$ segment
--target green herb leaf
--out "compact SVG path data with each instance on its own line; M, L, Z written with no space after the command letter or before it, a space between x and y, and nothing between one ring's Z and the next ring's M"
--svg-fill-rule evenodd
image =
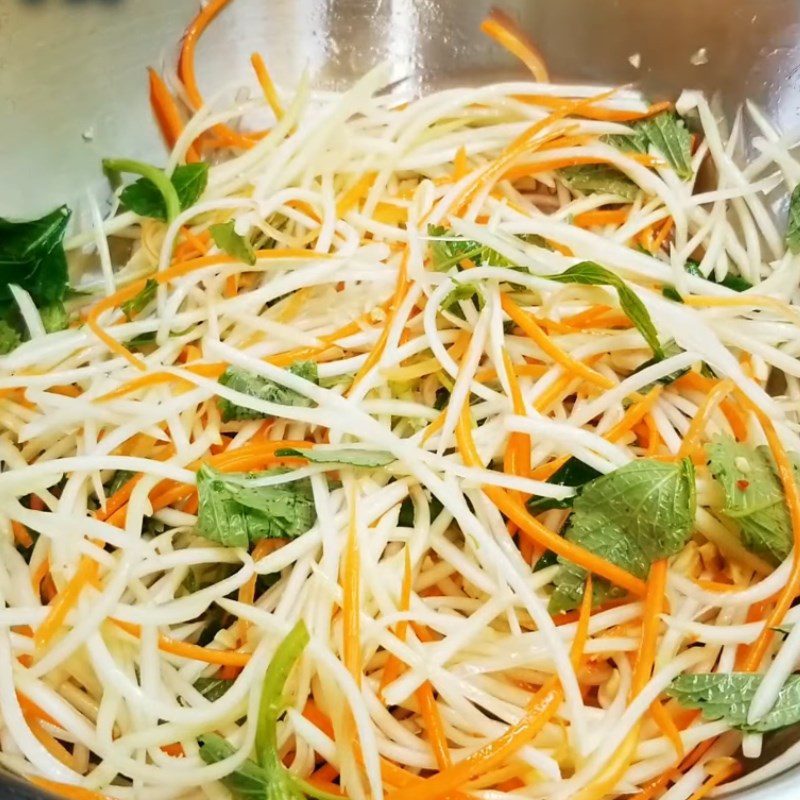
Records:
M587 194L602 193L611 193L627 201L633 201L641 188L627 177L623 172L612 166L604 164L569 166L557 171L568 188Z
M236 233L234 221L211 225L209 229L214 243L218 248L232 257L250 266L255 265L256 261L255 251L250 240Z
M601 476L600 472L577 458L571 457L549 478L548 483L557 485L573 487L581 487L588 482ZM552 509L572 508L576 496L571 496L563 499L558 499L547 497L533 497L528 501L527 506L531 513L537 514Z
M772 709L763 718L751 725L746 722L750 705L763 679L763 675L747 673L704 673L679 675L673 681L665 693L687 708L700 709L704 718L708 720L722 720L732 727L747 732L765 732L777 730L800 722L800 675L791 675L784 684Z
M797 185L791 195L789 204L787 228L785 236L786 245L791 252L795 254L800 253L800 184Z
M141 216L170 221L179 213L196 203L206 188L208 177L208 165L202 162L177 166L169 178L162 169L140 162L125 160L107 160L103 162L105 170L112 172L130 172L144 176L124 188L120 195L120 201L125 207Z
M644 136L648 141L668 162L681 180L686 180L692 177L691 152L691 135L682 119L673 112L665 111L653 117L638 122L635 126L640 134Z
M151 331L140 334L128 340L124 343L127 349L148 349L156 344L156 331Z
M402 502L398 520L398 526L405 527L414 527L415 515L414 504L409 496ZM431 497L429 501L429 512L431 520L436 519L443 510L443 506L437 497Z
M228 680L211 677L207 678L200 678L195 681L194 686L205 698L212 702L221 698L233 684L233 680Z
M566 538L644 580L653 561L676 554L684 547L692 531L696 505L694 467L689 459L671 463L648 459L640 459L586 483L574 503ZM571 609L579 605L586 575L583 569L559 557L561 568L555 579L556 588L551 597L550 610L554 613ZM615 594L617 589L598 579L595 583L595 603Z
M108 497L112 496L134 477L136 473L128 470L117 470L114 474L107 488L106 492Z
M558 275L547 276L548 280L566 283L601 286L609 286L618 290L620 307L639 331L652 350L657 359L661 360L665 356L656 331L649 313L643 303L630 287L619 276L607 269L593 262L585 261L574 265Z
M662 291L662 295L666 298L675 302L680 303L685 303L682 297L679 293L674 286L668 284L663 286Z
M206 538L229 547L247 547L252 543L264 538L295 538L309 530L316 520L316 512L309 478L265 486L253 485L252 479L286 473L284 468L254 474L223 473L205 464L197 471L197 482L199 497L198 530Z
M537 572L539 571L555 565L558 563L558 558L554 551L546 550L543 554L537 561L533 568L533 572Z
M699 262L692 259L688 259L685 263L685 268L688 273L694 276L703 278L709 282L724 286L738 292L742 292L747 290L753 288L753 284L740 276L729 273L721 280L717 281L714 277L713 270L707 277L703 275L699 268Z
M16 221L0 218L0 305L9 305L13 301L8 284L17 284L26 289L37 306L63 300L68 286L67 263L62 241L72 212L66 206L62 206L39 219L28 221Z
M231 365L219 379L220 384L231 389L271 403L288 406L308 407L313 405L313 401L301 394L255 373ZM238 405L224 398L218 398L218 404L223 421L262 419L269 416L261 412ZM292 364L287 370L292 373L318 385L317 363L311 361L299 361Z
M21 337L19 332L5 320L0 320L0 355L5 355L11 352L17 348L21 342Z
M65 330L69 325L69 316L63 302L59 301L53 301L39 307L39 311L45 331L49 333Z
M513 263L496 251L477 242L459 237L446 227L429 225L428 232L431 260L433 269L437 271L445 271L467 259L480 263L487 263L494 266L515 267Z
M386 451L366 450L351 448L332 448L321 446L308 449L286 448L277 451L275 455L302 458L314 463L342 465L358 467L372 468L385 466L397 460L394 455Z
M454 287L443 299L441 303L442 309L463 318L463 312L459 305L460 301L468 301L473 300L478 310L482 309L485 302L481 288L477 283L469 282L457 282Z
M662 385L666 386L677 380L683 375L690 371L691 367L686 367L674 371L640 388L639 392L646 395L655 385ZM675 356L685 352L674 340L669 340L662 345L663 358L667 358ZM662 359L656 358L651 358L641 364L634 370L632 374L638 373L645 369L658 363Z
M710 472L721 485L725 495L724 516L739 526L742 542L746 548L775 564L781 563L789 553L793 542L791 522L781 482L776 472L768 447L754 447L737 442L728 436L717 435L706 447ZM798 471L796 457L792 454L796 480Z
M121 308L126 317L129 321L148 306L155 298L158 287L157 281L148 278L143 289L132 298L122 303Z

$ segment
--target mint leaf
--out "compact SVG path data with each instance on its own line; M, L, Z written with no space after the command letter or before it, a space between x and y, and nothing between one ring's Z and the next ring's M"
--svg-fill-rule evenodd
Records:
M8 284L17 284L26 289L37 306L63 300L68 286L68 274L66 256L63 247L63 240L71 214L68 206L62 206L37 220L23 221L13 221L0 217L0 305L9 305L13 302Z
M394 455L386 451L366 450L351 448L331 448L318 446L310 449L284 448L276 451L276 455L302 458L314 463L342 465L358 467L372 468L385 466L397 460Z
M158 287L158 282L152 279L148 279L143 289L132 298L122 303L120 307L129 321L148 306L155 298Z
M574 503L566 538L637 576L645 579L653 561L676 554L683 548L691 533L696 509L694 468L689 458L675 464L651 459L639 459L586 483ZM556 587L551 597L550 610L554 613L574 608L579 605L586 575L583 569L559 557L561 568L554 579ZM598 578L595 583L595 603L614 595L617 590Z
M793 545L792 528L781 482L776 471L768 447L755 448L735 441L731 437L719 435L706 445L710 472L721 485L725 495L724 516L739 526L742 542L747 549L765 558L773 564L780 564L788 555ZM796 456L792 453L796 479L798 470Z
M650 144L665 158L675 171L679 178L686 180L692 177L691 152L691 135L682 119L673 112L665 111L653 117L638 122L635 126L641 134L645 136Z
M19 332L5 320L0 320L0 355L5 355L11 352L17 348L21 342L21 336Z
M618 290L620 307L639 331L652 350L657 359L663 359L664 353L650 315L643 303L623 279L607 269L593 262L585 261L572 266L560 274L547 276L548 280L564 283L601 286L609 286Z
M627 177L623 172L612 166L604 164L589 164L562 168L557 172L569 188L586 194L601 193L611 193L626 201L633 201L641 188Z
M682 180L686 180L692 177L691 154L691 135L682 119L674 112L667 111L632 124L632 133L628 135L610 135L603 140L623 151L643 153L647 153L651 145L667 161Z
M686 708L700 709L704 718L711 721L721 719L733 728L748 732L764 732L773 731L800 722L800 675L791 675L784 684L771 711L760 720L751 725L747 723L748 710L757 690L763 679L763 675L747 673L705 673L680 675L673 680L666 693Z
M159 168L140 162L124 159L113 159L103 161L105 171L113 175L122 172L129 172L142 175L140 179L125 187L120 195L120 201L127 209L141 216L170 221L179 213L196 203L206 188L208 177L208 165L203 162L177 166L170 177Z
M786 245L791 252L795 254L800 253L800 184L797 185L791 195L789 204L787 228L785 236Z
M438 226L428 225L429 244L432 267L436 271L444 271L466 259L481 263L485 262L494 266L515 267L513 263L496 251L477 242L458 236L444 226Z
M575 457L571 457L549 478L548 483L557 485L573 487L580 487L592 480L601 476L600 472ZM572 508L575 498L571 496L563 499L558 499L547 497L533 497L528 501L527 506L530 512L536 514L552 509Z
M253 474L223 473L203 463L197 474L197 485L199 496L198 531L206 538L226 546L247 548L250 544L264 538L295 538L309 530L317 519L310 480L306 479L266 486L253 485L251 479L289 472L283 468Z
M230 366L220 378L219 383L223 386L265 401L288 406L308 407L313 405L313 401L301 394L264 377L236 366ZM269 416L261 412L238 405L224 398L219 398L217 402L221 413L222 421L262 419ZM299 361L292 364L287 370L292 373L318 385L317 364L312 361Z
M256 265L256 254L250 241L244 237L236 233L234 221L211 225L209 230L216 246L221 250L232 257L250 266Z

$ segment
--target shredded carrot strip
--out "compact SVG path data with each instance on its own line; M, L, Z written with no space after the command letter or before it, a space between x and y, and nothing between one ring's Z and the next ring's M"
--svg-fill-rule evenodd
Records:
M362 678L360 623L360 559L357 524L357 503L356 496L353 492L349 499L349 516L348 535L343 563L342 581L343 597L343 605L342 609L344 626L343 637L343 662L359 686Z
M265 98L278 121L283 117L284 112L275 87L269 72L260 54L256 52L251 55L251 63L255 72Z
M482 489L502 513L517 525L520 531L542 546L623 588L635 595L640 597L645 595L645 583L625 570L555 533L534 518L527 510L524 505L513 498L500 487L484 485ZM469 407L465 404L455 430L458 449L465 464L469 466L483 466L474 444L471 431L471 417Z
M42 727L41 723L36 719L32 719L28 721L29 728L36 738L52 756L66 766L72 770L74 762L71 754L58 740Z
M800 490L795 482L792 464L772 422L767 415L743 396L741 397L756 415L763 429L772 454L783 489L790 516L794 541L792 570L786 583L777 596L774 607L767 617L765 624L759 636L749 650L743 665L744 672L757 672L774 636L774 629L780 626L791 605L800 592Z
M723 398L720 404L720 408L725 416L736 438L740 441L746 441L749 433L747 419L736 404L729 399ZM679 378L675 384L680 388L686 388L699 391L708 392L719 382L691 370Z
M382 357L388 341L389 333L396 315L406 295L408 289L407 268L407 249L400 267L396 286L391 303L391 309L387 315L381 334L365 362L356 374L349 391L351 392L378 362Z
M667 559L661 559L652 564L648 578L642 618L642 631L631 683L631 694L633 698L642 691L650 679L654 663L660 623L660 615L662 611L666 589L667 569Z
M529 434L514 431L510 436L505 455L505 471L510 474L522 476L527 476L531 470L531 439ZM515 368L507 352L503 350L503 360L509 383L514 414L525 416L526 410Z
M402 582L399 611L409 611L410 603L413 579L410 551L408 545L404 549L404 572ZM402 663L396 655L390 654L384 667L379 686L379 696L382 695L383 689L398 677L402 670ZM405 641L408 624L408 620L401 620L395 628L395 634L401 641Z
M511 167L502 173L503 179L513 182L522 178L526 178L538 174L575 166L611 163L609 159L601 156L571 156L545 161L522 163ZM644 154L635 154L627 154L633 160L647 167L657 166L660 162L656 157Z
M563 367L573 377L578 376L603 389L609 389L614 385L613 381L588 367L584 363L577 361L556 345L536 323L529 314L525 313L506 293L501 296L501 305L506 314L533 340L536 345L552 359Z
M136 296L146 286L147 278L143 278L104 298L95 304L88 313L86 323L92 332L112 351L126 359L134 366L143 371L146 370L146 365L112 337L99 325L98 320L103 312L117 307ZM149 278L162 285L170 282L176 278L204 268L238 262L232 257L224 255L206 256L175 264ZM285 258L328 258L326 255L307 250L287 248L285 249L259 250L256 256L260 259L279 260Z
M453 177L453 181L458 181L467 175L470 169L465 147L462 145L457 151L454 158Z
M674 225L674 219L669 215L663 223L658 233L654 238L652 244L652 252L656 253L661 250Z
M14 538L16 544L27 549L33 545L33 541L26 527L21 523L15 520L11 520L11 525Z
M33 784L40 788L47 790L66 800L111 800L108 796L82 787L66 784L34 776L27 778Z
M158 647L163 651L186 659L224 666L231 666L244 667L249 661L252 654L235 651L216 650L177 640L159 634ZM130 635L138 638L142 632L139 625L111 618L110 622Z
M537 82L544 83L550 82L549 75L543 59L533 44L508 15L497 9L493 9L487 18L482 22L480 27L482 32L489 36L515 56L520 59L531 72Z
M677 454L676 458L683 458L691 455L698 444L710 416L722 399L734 389L734 383L729 379L725 379L717 384L708 394L703 403L695 413Z
M16 695L24 716L28 719L32 719L45 722L58 728L59 726L55 719L42 709L33 701L20 691L16 691Z
M630 693L631 698L636 697L648 683L654 664L661 613L666 586L667 566L666 558L652 564L648 579L643 612L641 638L634 665ZM598 800L612 791L629 767L639 740L639 734L641 723L637 722L610 760L593 780L577 793L574 800Z
M424 728L432 748L439 769L444 770L452 766L452 761L443 722L434 695L430 682L426 681L416 690L415 695L424 724Z
M672 103L666 101L651 105L644 111L634 111L619 109L611 109L598 106L589 106L579 111L573 112L575 116L579 116L589 119L620 122L633 121L646 118L672 108ZM530 104L543 106L547 108L556 109L562 107L564 103L569 102L561 98L545 95L519 95L514 98Z
M211 0L198 14L188 27L185 33L178 63L178 74L185 88L187 97L196 111L204 105L204 100L199 90L195 72L194 62L196 46L199 39L208 26L231 0ZM226 144L244 148L250 148L258 134L254 136L242 135L225 124L218 124L213 127L214 134Z
M323 762L325 763L313 773L311 777L314 779L329 782L333 781L340 773L338 769L328 762Z
M739 774L742 770L741 764L737 761L733 761L712 774L709 778L703 785L688 798L688 800L702 800L708 796L712 791L716 787L733 777Z
M669 739L675 750L678 758L683 758L685 754L685 750L681 736L680 731L675 723L674 719L659 700L655 700L650 706L649 709L651 716L663 733Z
M522 719L512 725L498 738L484 745L459 762L435 775L420 781L416 779L411 785L403 786L387 795L387 800L435 800L449 795L471 780L487 773L504 763L537 735L557 711L564 698L559 679L555 676L547 680L527 705ZM584 621L579 624L571 650L571 658L574 664L579 659L585 645L591 602L591 590L588 598L582 605Z
M153 68L148 68L151 107L163 137L170 149L174 148L184 126L176 101L159 74ZM199 161L199 156L193 144L186 151L186 163L193 163Z
M613 225L620 225L627 220L632 206L625 206L620 208L611 210L597 210L585 212L577 215L573 218L573 224L586 228L598 226Z
M481 189L494 183L521 154L532 148L532 143L535 137L549 126L572 113L608 97L614 94L613 90L592 97L571 102L530 126L504 149L500 156L480 171L464 190L451 202L448 211L456 211L466 205Z
M76 604L84 588L98 577L98 563L87 556L83 556L74 575L62 590L56 596L49 608L48 614L36 630L34 637L35 650L40 653L46 648L63 625L68 614Z
M366 173L354 184L337 199L336 208L338 217L342 217L355 207L366 195L374 182L376 175L375 171Z

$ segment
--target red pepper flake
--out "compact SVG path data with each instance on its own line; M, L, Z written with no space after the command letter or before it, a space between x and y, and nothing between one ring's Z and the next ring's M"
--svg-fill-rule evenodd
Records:
M740 479L741 480L737 480L736 484L739 489L743 491L747 489L749 487L750 483L750 482L746 480Z

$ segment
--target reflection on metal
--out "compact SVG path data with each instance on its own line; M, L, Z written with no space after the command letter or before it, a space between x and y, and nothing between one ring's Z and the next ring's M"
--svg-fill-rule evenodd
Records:
M728 112L748 97L755 99L786 134L800 134L800 0L414 0L234 0L205 35L198 49L198 78L207 98L231 93L243 83L255 86L249 68L250 53L261 50L278 84L289 85L307 68L317 87L341 88L384 59L391 63L391 80L407 78L409 92L516 77L526 74L514 60L478 32L479 23L495 3L517 18L539 47L555 79L609 84L635 83L654 99L673 97L681 88L694 87L717 95ZM100 179L100 158L121 155L161 160L165 156L149 113L145 67L174 66L177 40L198 7L198 0L0 0L0 216L28 216L75 199ZM743 793L737 800L791 800L798 796L798 778L787 774L766 786ZM38 797L36 790L1 785L0 796Z
M81 195L83 187L100 179L99 162L102 156L123 154L157 159L163 155L148 111L145 66L173 65L176 43L185 24L198 8L197 0L0 0L0 214L27 215ZM507 0L498 4L517 18L540 47L556 79L637 84L654 97L671 96L687 85L719 93L729 109L748 96L767 107L768 113L785 131L798 131L800 2L793 0ZM392 79L408 78L409 91L523 75L520 65L477 31L493 0L236 0L210 28L197 51L199 80L208 98L241 82L252 83L247 59L254 50L262 51L277 80L288 86L307 68L318 86L342 87L383 59L390 62ZM704 46L708 62L695 67L692 56Z

